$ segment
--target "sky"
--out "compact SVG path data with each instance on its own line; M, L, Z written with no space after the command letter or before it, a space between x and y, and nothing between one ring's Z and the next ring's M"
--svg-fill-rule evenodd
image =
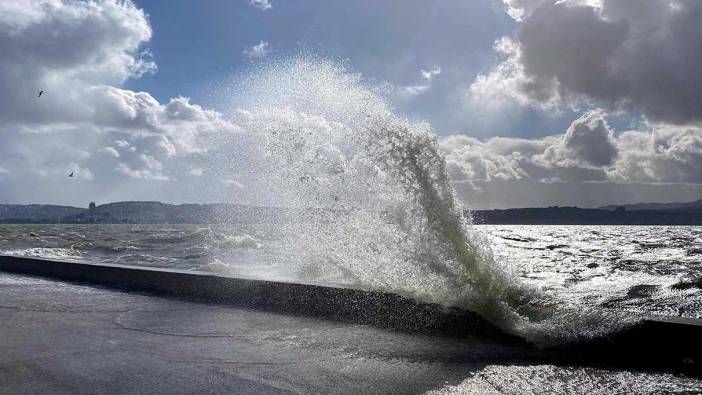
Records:
M47 203L86 206L89 201L154 200L180 202L246 201L247 185L229 178L211 182L215 174L203 164L219 135L242 133L235 119L231 83L265 65L304 54L337 62L372 86L380 87L398 114L413 121L428 123L436 135L457 195L470 208L490 208L568 205L587 207L649 201L689 201L702 198L702 51L702 2L695 0L460 0L433 2L414 0L283 1L279 0L126 1L0 0L0 203Z

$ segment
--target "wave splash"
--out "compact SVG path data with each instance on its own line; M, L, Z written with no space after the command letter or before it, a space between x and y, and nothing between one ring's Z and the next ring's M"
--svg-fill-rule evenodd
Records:
M32 248L18 249L12 249L0 251L2 254L11 255L33 257L39 257L53 259L62 259L69 260L81 258L81 252L73 248L47 247L30 247Z
M291 208L294 220L285 224L289 248L304 259L304 266L300 268L309 281L333 277L364 287L398 293L424 301L474 310L504 330L539 344L588 339L615 329L629 320L579 306L567 305L556 298L524 285L494 258L488 242L472 226L455 197L435 135L427 123L413 123L394 114L381 88L366 85L359 75L348 73L343 65L328 60L297 58L265 66L244 81L245 108L236 112L234 119L242 127L249 150L249 169L276 199L276 204Z

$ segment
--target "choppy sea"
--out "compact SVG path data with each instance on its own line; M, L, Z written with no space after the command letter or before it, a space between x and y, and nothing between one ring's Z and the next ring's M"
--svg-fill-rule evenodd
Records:
M689 317L702 317L702 228L672 226L546 226L481 225L473 228L489 239L495 259L526 284L537 287L559 298L602 308ZM223 274L263 279L336 285L364 286L342 276L318 257L313 259L304 252L291 249L289 237L283 236L284 229L266 224L248 224L244 226L196 225L0 225L0 253L16 255L218 272Z

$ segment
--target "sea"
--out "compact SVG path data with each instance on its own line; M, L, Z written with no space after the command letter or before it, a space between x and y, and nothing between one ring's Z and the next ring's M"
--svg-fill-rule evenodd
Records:
M495 258L520 281L568 302L610 309L673 316L702 318L702 227L681 226L477 225L472 229L488 238ZM343 274L316 258L313 263L305 252L292 249L283 227L260 223L241 225L136 225L116 224L82 225L30 225L8 224L0 225L0 250L1 254L211 272L238 277L338 286L373 287Z
M570 306L585 306L606 311L697 317L702 316L702 291L697 285L702 277L702 227L632 226L478 225L471 228L489 241L495 259L519 282L535 288ZM312 266L308 260L310 256L296 252L283 226L264 223L241 225L126 225L122 224L76 225L0 225L0 253L12 255L214 272L224 275L273 280L374 288L378 283L362 283L331 269L335 266L317 259ZM489 393L637 393L696 392L702 388L696 379L672 374L547 365L522 366L497 364L488 366L468 375L463 382L445 386L432 392L438 394Z

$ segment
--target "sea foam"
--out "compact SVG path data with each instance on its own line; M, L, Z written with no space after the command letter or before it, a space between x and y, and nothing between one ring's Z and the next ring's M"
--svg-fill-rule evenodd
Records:
M449 181L445 161L429 124L411 122L395 114L382 89L371 85L336 62L301 56L290 60L274 62L237 81L238 107L233 119L242 129L247 152L247 170L276 197L275 204L291 209L293 221L286 224L287 248L307 261L302 265L304 275L325 277L338 276L340 282L351 282L367 288L393 292L424 301L474 310L506 331L540 344L586 339L613 330L627 319L567 303L521 283L508 269L495 260L488 241L473 228Z

